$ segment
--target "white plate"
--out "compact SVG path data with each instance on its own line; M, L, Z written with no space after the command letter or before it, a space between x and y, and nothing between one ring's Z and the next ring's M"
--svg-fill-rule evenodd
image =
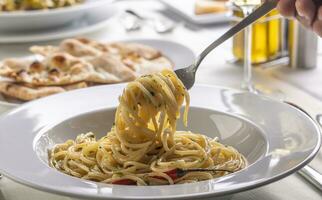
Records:
M148 45L155 48L159 50L174 64L174 68L176 69L184 67L189 65L194 62L195 57L196 57L193 51L187 47L181 44L174 42L165 40L149 39L138 39L134 40L126 40L122 42L136 42ZM7 101L0 93L0 113L2 113L6 111L16 107L21 104L21 102ZM26 59L33 59L33 57L29 57Z
M197 132L213 137L217 136L223 143L234 146L246 157L250 164L247 168L235 173L220 178L189 184L166 186L128 186L104 184L80 179L64 174L48 166L47 150L57 143L63 142L67 139L74 139L77 134L92 131L99 137L103 136L113 125L115 108L118 104L118 98L126 84L116 84L77 90L48 97L25 104L0 118L0 173L15 181L40 190L75 197L90 199L180 199L208 197L227 195L257 187L276 181L296 171L312 160L318 151L321 143L320 130L311 118L302 112L289 105L250 93L204 85L195 85L191 91L191 110L189 114L188 129ZM179 122L178 129L183 129L183 125Z
M24 32L28 31L33 31L42 29L42 30L55 27L61 26L71 22L82 17L85 13L90 12L99 7L103 6L110 5L111 0L85 0L85 2L81 4L69 7L60 8L48 10L42 10L22 11L4 12L0 12L0 23L1 31L26 33Z
M232 17L232 12L218 13L210 14L196 15L194 12L195 0L158 0L161 2L169 8L169 9L178 14L187 20L193 23L198 24L211 24L229 22L232 20L231 15Z
M5 32L0 30L0 43L22 43L40 41L45 41L58 39L76 36L85 34L105 27L111 17L113 17L117 12L117 6L113 4L104 4L91 10L91 12L84 12L81 18L67 25L49 29L37 30L33 31Z

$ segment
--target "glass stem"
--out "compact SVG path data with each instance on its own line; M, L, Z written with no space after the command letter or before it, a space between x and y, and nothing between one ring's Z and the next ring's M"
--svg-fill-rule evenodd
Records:
M252 83L252 41L252 25L248 25L244 30L244 78L242 88L247 90L251 92L255 92L255 90ZM245 17L249 15L252 11L252 9L244 9L243 12Z
M252 34L251 25L247 27L246 26L244 33L244 43L245 41L244 48L244 87L249 90L252 84L252 71L251 56L252 50L251 52L252 38L251 39Z

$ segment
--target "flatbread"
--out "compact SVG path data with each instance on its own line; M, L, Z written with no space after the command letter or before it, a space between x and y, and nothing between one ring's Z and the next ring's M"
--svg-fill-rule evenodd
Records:
M63 88L59 87L47 87L31 88L13 83L0 82L0 92L11 97L14 97L18 99L26 101L31 100L58 93L66 91Z
M10 59L6 59L1 62L0 63L0 76L8 76L14 71L26 70L31 63L32 62L24 59L12 58L8 58Z
M160 51L146 45L137 43L130 43L132 42L127 43L121 42L105 43L101 43L91 40L84 38L78 38L74 39L67 39L62 42L59 47L51 46L32 46L30 49L31 52L45 56L47 56L53 53L60 52L65 52L70 54L76 57L80 57L85 58L98 56L105 53L109 53L121 58L136 55L150 60L161 57L162 55Z
M60 51L59 47L47 45L48 46L33 46L29 48L31 49L29 49L32 53L40 55L45 57L48 56L53 53L58 52Z
M9 96L24 100L30 100L57 93L66 91L74 88L87 87L91 85L104 84L109 84L132 81L142 75L158 72L165 68L172 68L173 64L157 50L146 45L135 43L124 43L120 42L106 43L99 42L85 38L77 38L73 39L67 39L63 41L57 46L34 46L30 48L30 51L37 55L37 60L32 61L24 59L7 59L0 62L0 92Z
M76 57L81 57L87 59L85 58L92 57L96 57L101 55L101 54L105 52L98 48L97 47L82 43L82 42L76 39L66 39L59 45L60 51L66 52Z
M124 63L134 71L136 72L137 76L141 76L143 75L155 73L155 72L162 71L162 69L172 69L172 64L168 59L164 57L160 57L152 60L148 60L141 57L139 58L134 58L128 57L123 60L123 64Z
M10 70L6 69L6 77L13 79L19 83L25 83L30 84L36 86L48 86L52 85L54 86L71 84L84 81L87 82L92 82L104 84L116 83L134 80L136 76L134 72L124 66L118 65L117 62L110 66L106 66L99 64L100 62L96 61L98 66L94 66L90 63L78 58L74 57L69 54L65 53L53 53L47 58L42 62L35 62L31 64L26 68L10 68ZM113 64L113 62L111 61L108 63ZM98 60L101 58L97 58L94 60ZM115 70L111 70L112 67Z
M62 87L67 91L79 89L84 88L91 86L91 84L86 82L80 82L78 83L72 84L70 85L66 85Z
M110 44L110 48L103 51L99 50L98 45L92 43L93 47L89 46L75 39L64 40L60 46L60 50L46 46L42 47L32 47L33 51L43 55L47 55L43 62L35 62L28 65L19 63L12 64L13 60L11 60L11 64L6 66L7 62L3 64L2 69L3 73L0 72L1 75L14 79L17 83L26 83L38 86L63 85L84 81L105 84L117 83L131 81L139 76L160 71L165 68L172 68L172 64L168 59L161 55L159 51L147 46L133 43L129 44L116 43ZM18 65L19 67L13 66Z
M132 69L128 67L120 60L110 54L102 54L102 55L92 58L87 62L91 63L95 70L96 71L100 73L107 73L115 75L117 77L124 82L136 80L137 74ZM92 82L97 82L94 80L92 80Z
M30 49L31 52L44 56L48 56L53 53L61 52L65 52L75 57L89 58L101 55L101 54L109 52L109 48L108 45L84 38L78 38L74 39L67 39L61 42L59 46L32 46Z
M151 60L161 57L163 57L162 56L161 52L153 48L146 45L141 44L137 43L128 43L114 42L116 43L112 43L108 44L110 51L114 53L114 54L118 54L122 56L122 58L125 58L129 56L137 56L142 57L146 59Z
M63 87L54 86L46 87L27 87L29 86L14 83L2 82L0 82L0 92L8 96L13 97L20 100L27 101L36 99L54 94L55 94L68 91L87 87L88 85L87 83L83 82L65 86Z

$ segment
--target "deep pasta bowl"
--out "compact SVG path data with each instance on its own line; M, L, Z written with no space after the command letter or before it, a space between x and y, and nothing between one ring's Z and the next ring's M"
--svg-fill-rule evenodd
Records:
M319 148L321 143L320 130L311 118L299 110L289 105L260 96L245 92L211 86L197 85L190 91L191 101L191 107L188 120L188 128L184 127L182 123L178 121L178 130L189 130L212 137L218 137L220 142L234 147L245 156L249 163L248 167L240 171L218 178L194 183L165 186L127 186L99 183L68 176L48 166L48 156L47 151L57 144L69 139L74 139L78 134L93 131L99 138L111 129L114 119L115 108L118 104L118 97L126 84L117 84L83 89L51 96L25 104L11 111L0 118L0 172L9 178L21 183L40 190L74 197L90 199L187 199L193 197L206 197L227 195L257 187L276 181L296 171L312 160Z

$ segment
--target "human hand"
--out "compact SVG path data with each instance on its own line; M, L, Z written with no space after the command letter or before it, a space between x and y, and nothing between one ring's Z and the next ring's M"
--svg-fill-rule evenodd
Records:
M279 0L278 5L277 3L277 8L281 14L282 15L286 17L293 17L297 15L300 17L297 17L302 24L307 27L311 29L321 37L322 37L322 6L319 6L322 4L322 0ZM317 4L313 2L318 2L318 6Z

